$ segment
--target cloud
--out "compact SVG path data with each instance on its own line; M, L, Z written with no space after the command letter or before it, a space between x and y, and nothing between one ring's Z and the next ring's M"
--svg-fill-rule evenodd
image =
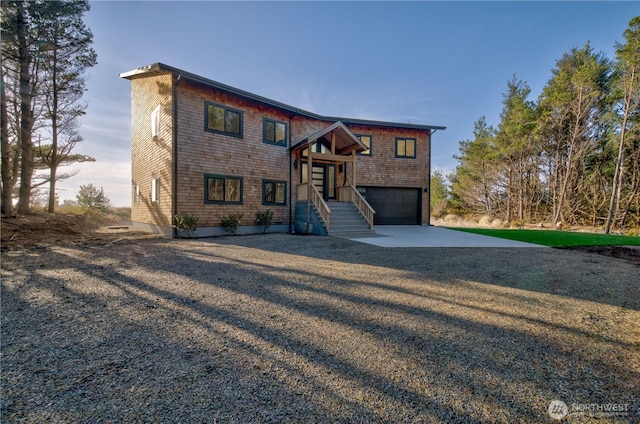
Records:
M106 160L92 163L82 163L60 169L59 173L69 172L75 170L79 171L77 175L66 180L61 181L57 184L58 192L58 196L61 202L67 199L75 200L78 192L81 185L93 184L94 186L103 188L107 196L111 201L112 206L131 206L131 172L130 161L118 161Z

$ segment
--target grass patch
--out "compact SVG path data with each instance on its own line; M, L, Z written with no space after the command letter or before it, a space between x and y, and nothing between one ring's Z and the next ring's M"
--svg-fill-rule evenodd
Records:
M449 229L474 233L484 235L554 247L602 246L629 245L640 246L640 237L576 232L572 232L557 230L535 230L511 229L461 228L451 227Z

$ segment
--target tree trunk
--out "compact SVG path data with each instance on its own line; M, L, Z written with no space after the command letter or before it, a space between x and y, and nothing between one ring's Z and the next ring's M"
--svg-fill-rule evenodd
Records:
M57 38L54 43L53 56L52 81L52 90L53 98L51 110L52 138L51 156L50 165L50 179L48 209L49 214L55 212L56 197L55 195L56 183L56 175L58 163L58 97L57 74Z
M34 167L34 159L32 138L33 118L31 82L31 78L29 70L30 60L30 56L26 39L25 27L26 27L24 6L22 2L17 2L17 32L19 55L19 67L20 71L19 78L20 102L20 137L22 154L19 197L18 212L22 214L29 212L30 208L31 187L31 183Z
M10 215L13 211L12 197L13 181L11 172L10 155L10 148L8 132L8 116L5 89L4 75L3 73L0 88L0 116L1 126L0 130L1 172L2 186L1 201L1 213L5 215Z

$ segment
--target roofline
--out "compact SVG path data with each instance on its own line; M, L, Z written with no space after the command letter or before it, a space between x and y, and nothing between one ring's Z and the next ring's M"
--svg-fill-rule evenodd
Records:
M170 66L159 62L153 64L134 69L120 74L121 78L132 80L137 78L155 74L169 73L182 76L181 78L186 79L237 95L241 97L275 107L284 111L318 120L333 121L341 121L348 127L349 124L356 124L408 129L431 130L445 130L446 126L439 126L383 121L352 118L334 117L320 115L301 109L249 92Z

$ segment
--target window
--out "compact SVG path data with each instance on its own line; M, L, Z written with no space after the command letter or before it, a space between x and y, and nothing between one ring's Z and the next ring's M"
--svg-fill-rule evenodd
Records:
M358 155L372 156L371 155L371 146L372 136L370 135L356 135L363 144L367 146L367 150L358 153Z
M266 118L264 118L263 129L263 142L267 143L280 145L287 146L287 127L286 123Z
M137 184L135 184L134 187L134 203L136 204L140 203L140 186Z
M157 177L153 177L151 181L151 202L156 204L159 200L159 180Z
M313 143L311 147L311 151L315 153L330 153L330 148L322 142L320 141L316 141L318 142ZM308 157L309 148L308 147L304 149L303 149L301 153L302 158L303 157Z
M396 138L396 147L395 156L398 158L416 158L416 138Z
M243 125L243 114L241 111L208 102L205 102L205 131L223 134L241 138L243 135L242 131Z
M153 139L156 140L158 139L160 131L160 106L157 106L154 110L151 115L151 134Z
M206 174L205 177L205 203L221 203L242 204L242 177L236 177L213 175Z
M263 205L286 205L286 183L281 181L277 181L263 180Z

